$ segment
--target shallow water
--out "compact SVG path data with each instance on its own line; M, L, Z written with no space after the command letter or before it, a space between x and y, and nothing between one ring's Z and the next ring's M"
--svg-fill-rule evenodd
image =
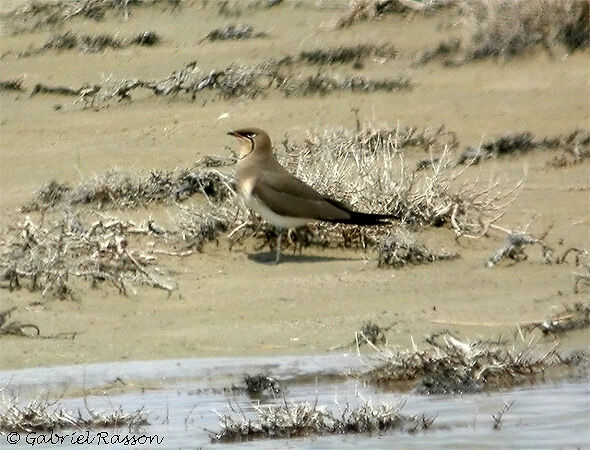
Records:
M527 388L488 394L475 394L459 396L423 396L383 392L357 381L330 381L325 375L336 374L359 366L360 362L354 355L331 355L322 357L236 358L218 358L101 364L0 372L0 382L20 391L23 401L41 389L53 391L84 385L88 389L107 384L117 377L129 383L133 381L153 388L106 395L87 395L87 404L94 409L111 409L120 405L128 412L144 407L149 411L151 425L136 433L163 438L161 444L144 445L144 448L196 448L213 446L223 448L369 448L425 448L430 447L449 448L582 448L590 444L590 387L587 380L545 384ZM433 430L412 434L397 432L340 436L313 437L284 440L268 440L229 444L211 444L207 430L219 431L217 412L227 412L230 402L235 410L242 409L247 416L253 416L254 406L280 404L285 399L265 397L253 400L245 394L227 394L215 388L237 382L244 373L254 373L263 372L280 378L295 377L307 381L290 384L287 395L288 401L311 401L332 408L343 408L346 404L355 405L363 402L399 404L405 402L402 411L405 415L425 413L436 418ZM494 430L492 415L502 408L505 402L515 402L504 416L500 430ZM85 410L82 397L61 399L64 408ZM109 436L130 434L125 430L108 430ZM81 448L69 443L69 436L59 448ZM23 434L20 443L12 448L29 447ZM38 444L35 448L54 449L58 446ZM64 430L59 434L71 436L74 431ZM108 448L130 448L123 445L109 445ZM88 436L97 436L98 430L93 430Z

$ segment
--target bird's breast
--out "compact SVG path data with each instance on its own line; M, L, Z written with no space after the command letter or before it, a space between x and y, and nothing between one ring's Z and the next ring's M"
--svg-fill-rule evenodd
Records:
M252 194L255 186L256 180L253 176L248 178L243 178L238 181L238 190L240 194L243 198L246 203L250 202L252 198Z

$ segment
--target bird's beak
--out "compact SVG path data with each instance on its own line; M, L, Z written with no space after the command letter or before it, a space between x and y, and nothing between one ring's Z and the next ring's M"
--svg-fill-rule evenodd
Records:
M228 131L226 134L237 138L241 136L237 133L238 132L231 130L233 131Z

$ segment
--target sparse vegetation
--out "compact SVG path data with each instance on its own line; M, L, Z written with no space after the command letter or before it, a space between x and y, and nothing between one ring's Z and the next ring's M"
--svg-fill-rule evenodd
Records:
M42 392L35 398L27 403L20 402L16 395L11 395L3 392L0 401L0 433L7 434L12 432L23 433L35 432L40 433L75 428L83 429L126 428L136 431L142 427L149 425L148 414L143 408L130 412L126 412L120 407L109 411L105 410L95 410L87 407L85 411L72 411L63 408L59 401L51 400L47 394Z
M133 174L114 169L104 175L87 180L73 188L68 185L52 180L40 188L29 203L22 207L22 212L43 211L57 206L90 205L98 209L106 209L114 207L125 208L149 205L155 203L172 202L185 199L197 193L205 194L209 198L220 203L234 192L234 182L232 177L210 169L202 170L197 163L191 168L179 168L174 170L162 171L153 170L148 173Z
M66 214L53 224L35 223L29 217L4 232L0 239L0 280L4 283L1 287L11 290L20 289L25 279L30 291L41 291L43 297L50 294L61 299L75 298L72 281L77 278L90 280L92 286L105 281L112 283L122 294L134 284L145 284L171 292L176 286L160 274L161 270L154 266L156 258L145 251L128 248L134 234L158 234L149 222L139 227L132 223L119 220L98 220L91 224L84 224L75 214Z
M241 97L254 98L272 90L276 90L288 96L295 95L300 96L316 94L326 95L334 91L347 90L354 92L393 91L412 89L412 82L405 76L394 77L378 80L372 80L360 75L353 77L342 77L321 73L313 75L291 75L282 68L292 66L293 60L288 57L278 61L269 60L255 65L231 65L219 70L206 70L192 62L161 80L144 80L137 78L118 80L109 80L93 86L85 85L78 89L37 83L30 95L44 93L70 95L79 97L73 103L81 103L86 107L98 108L107 106L114 101L131 100L133 91L137 89L147 89L157 96L187 94L190 100L195 100L198 95L209 91L224 99Z
M354 333L354 340L347 344L335 346L328 349L330 351L338 350L350 347L355 347L359 348L366 344L373 346L387 345L387 332L397 323L395 322L387 327L382 327L372 321L365 321L362 325L360 330Z
M515 401L508 403L505 402L503 407L494 415L492 415L493 423L493 429L498 431L501 427L504 414L510 409L514 402Z
M359 44L355 46L343 46L327 48L319 48L312 50L301 51L299 55L299 60L312 64L323 65L328 64L337 64L354 63L354 67L360 67L365 59L372 56L382 58L391 58L395 57L397 53L391 45L387 44L381 45L363 44Z
M541 238L536 238L528 234L525 227L525 231L504 230L507 234L505 244L490 257L486 265L490 268L494 267L499 261L505 258L508 258L516 262L522 261L528 259L528 256L524 250L527 245L539 245L542 249L543 260L547 264L553 263L552 262L553 249L546 244L543 240L547 233L545 233Z
M21 77L16 79L10 80L1 80L0 83L0 91L24 91L23 82L23 78Z
M350 3L350 7L348 12L337 21L337 28L348 27L359 22L377 20L388 14L405 14L418 12L423 13L429 13L440 9L444 9L455 4L456 0L428 0L424 1L414 0L355 0Z
M55 50L62 51L75 49L84 53L95 53L103 51L108 48L117 49L125 48L136 45L139 46L151 46L156 45L161 41L161 37L156 33L152 31L145 31L128 38L121 38L108 34L79 34L69 31L64 33L53 35L40 47L17 53L15 57L30 57L51 50ZM8 55L4 53L3 57Z
M382 349L379 355L380 362L362 376L365 381L387 386L410 385L417 393L428 394L461 393L485 391L514 386L526 383L532 383L541 379L549 369L554 368L577 370L587 358L584 354L574 354L566 358L558 353L555 346L548 351L531 342L521 350L512 350L504 345L484 342L471 343L462 341L445 332L430 336L427 340L430 347L424 350L417 349L399 352L394 352Z
M96 21L102 20L109 11L113 11L125 20L129 19L132 9L141 5L153 4L158 3L152 0L57 0L51 2L35 1L29 2L9 12L2 15L3 22L8 24L13 33L29 32L44 29L51 29L56 28L76 17L80 17ZM167 3L175 7L179 4L179 0L168 0Z
M569 307L567 306L561 311L544 321L530 323L522 326L521 328L527 331L538 329L545 335L561 334L573 330L582 329L590 327L590 303L585 303L579 302Z
M499 1L479 0L475 2L465 1L460 4L460 14L470 35L471 48L467 49L465 60L476 60L488 57L510 58L540 46L551 52L551 45L555 42L565 45L569 52L586 47L590 42L590 6L586 0L561 0L553 2L538 0Z
M511 155L523 154L529 151L547 149L560 149L564 155L570 154L577 163L590 155L590 130L583 130L577 129L569 133L559 136L549 136L541 139L537 138L530 132L525 132L503 135L490 141L484 142L477 147L467 146L462 152L457 161L457 164L466 164L471 165L476 164L483 160ZM556 157L555 161L560 157Z
M245 374L243 380L246 392L250 395L260 395L265 393L269 393L273 395L282 394L285 390L285 388L280 381L273 377L263 374L257 374L252 376Z
M435 60L444 59L448 57L456 54L461 48L461 40L456 38L450 38L443 41L433 48L425 50L418 59L417 63L421 64L425 64L431 61Z
M388 267L399 268L408 265L418 265L443 260L448 260L455 259L460 256L456 253L450 253L444 252L436 253L417 243L415 238L409 232L398 229L392 233L381 242L378 247L378 267Z
M275 407L271 406L266 407L260 406L255 407L256 417L250 419L246 416L229 413L223 414L220 419L220 432L210 432L211 441L236 442L246 440L270 438L292 438L316 435L334 435L382 432L393 430L403 431L412 433L417 431L430 429L435 420L424 416L405 416L400 413L400 407L384 404L374 407L369 402L356 407L347 407L338 413L324 407L305 402L297 403L290 403L285 401L284 405Z
M212 42L216 41L252 39L253 38L267 37L268 35L262 32L254 33L253 26L246 24L238 24L234 25L229 25L223 28L215 29L208 33L206 37L202 40L208 40Z
M20 288L22 279L29 279L29 289L42 289L44 295L51 291L61 299L72 295L71 278L89 278L94 286L99 281L110 281L123 293L132 283L147 284L170 291L175 286L157 274L162 269L148 267L156 262L154 254L184 256L201 250L207 242L215 241L227 230L231 245L241 244L253 237L261 247L274 244L277 232L271 224L257 221L245 208L240 208L232 176L201 167L207 163L202 161L192 167L139 175L113 171L73 187L53 181L42 187L22 212L50 211L60 207L70 212L84 205L96 209L128 208L157 203L178 203L177 219L173 228L159 226L149 219L140 225L119 219L91 219L91 224L75 214L68 214L49 226L26 219L7 232L2 241L3 261L2 278L10 289ZM402 223L414 228L448 224L457 235L483 235L489 225L515 196L513 189L502 193L494 182L480 189L475 185L454 190L461 173L450 168L451 154L447 146L454 143L454 135L440 127L423 131L413 128L385 130L363 127L357 131L337 129L311 133L303 143L295 143L286 138L277 152L279 159L296 175L326 195L346 202L361 211L393 214ZM380 266L396 266L453 258L456 254L436 253L391 233L390 227L364 227L324 224L313 224L305 229L288 233L284 247L301 248L308 245L362 249L377 248ZM431 170L411 171L403 162L404 145L442 151L441 157ZM204 194L209 203L207 210L178 204L195 193ZM143 249L138 235L149 235L162 245L158 249ZM136 250L128 248L133 242Z

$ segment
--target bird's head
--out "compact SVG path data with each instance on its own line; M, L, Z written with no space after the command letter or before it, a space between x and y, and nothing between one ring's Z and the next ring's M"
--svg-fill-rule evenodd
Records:
M238 155L239 159L243 159L251 153L256 152L256 153L263 152L271 152L271 142L267 133L258 128L245 128L241 129L235 130L226 133L236 138L240 144L240 147L238 151Z

